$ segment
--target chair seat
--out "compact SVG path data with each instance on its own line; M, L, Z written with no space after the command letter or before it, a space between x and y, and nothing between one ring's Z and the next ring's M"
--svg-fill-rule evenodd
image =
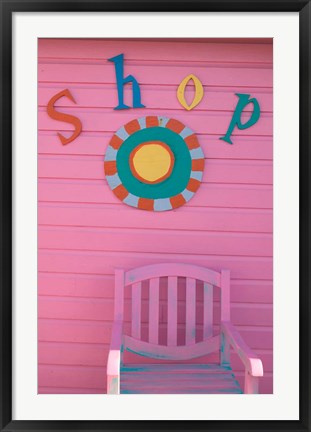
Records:
M120 383L120 393L123 394L217 394L234 394L243 393L230 367L225 367L217 365L185 364L131 364L121 366Z

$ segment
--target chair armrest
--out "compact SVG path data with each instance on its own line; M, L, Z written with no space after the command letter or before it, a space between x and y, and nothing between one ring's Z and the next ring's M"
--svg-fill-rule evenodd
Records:
M119 394L120 388L120 366L121 362L122 340L122 336L123 322L119 321L113 323L111 341L110 348L108 356L107 369L107 393L114 394Z
M246 370L250 375L254 377L258 377L263 376L263 366L261 361L257 355L251 350L242 338L239 333L232 324L230 321L221 322L221 331L229 343L237 353L244 364Z

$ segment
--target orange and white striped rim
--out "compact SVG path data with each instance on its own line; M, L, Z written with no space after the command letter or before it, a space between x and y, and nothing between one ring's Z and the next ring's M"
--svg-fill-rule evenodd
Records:
M160 116L147 116L130 121L115 132L111 139L106 151L104 163L104 169L107 181L109 186L117 198L126 204L139 209L154 211L167 211L180 207L190 200L197 191L202 181L205 159L196 135L192 130L176 119L172 119ZM120 179L117 166L117 158L119 150L126 140L138 131L148 128L158 128L156 127L166 128L179 135L183 140L188 149L191 160L191 170L189 173L189 181L185 188L179 193L173 196L169 196L164 198L153 198L140 196L127 189Z

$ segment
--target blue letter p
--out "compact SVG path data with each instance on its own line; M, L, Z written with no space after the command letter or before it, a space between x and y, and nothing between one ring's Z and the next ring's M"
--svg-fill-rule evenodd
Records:
M241 130L247 129L253 125L257 122L260 116L260 109L259 104L256 98L249 99L250 95L248 94L240 94L236 93L239 99L228 129L226 135L219 138L230 144L233 144L231 140L231 135L233 131L236 126ZM254 108L250 118L246 123L242 124L241 120L241 116L244 109L249 103L253 104Z

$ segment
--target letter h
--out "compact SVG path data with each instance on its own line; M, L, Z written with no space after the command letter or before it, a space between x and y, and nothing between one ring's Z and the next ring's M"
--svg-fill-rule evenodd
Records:
M112 58L108 59L108 61L114 62L115 66L116 77L118 96L119 105L113 109L118 110L127 109L132 108L124 104L124 99L123 86L128 83L132 82L133 102L133 108L142 108L146 107L141 103L141 98L140 89L139 85L137 81L132 75L128 75L128 76L124 78L124 54L119 55Z

